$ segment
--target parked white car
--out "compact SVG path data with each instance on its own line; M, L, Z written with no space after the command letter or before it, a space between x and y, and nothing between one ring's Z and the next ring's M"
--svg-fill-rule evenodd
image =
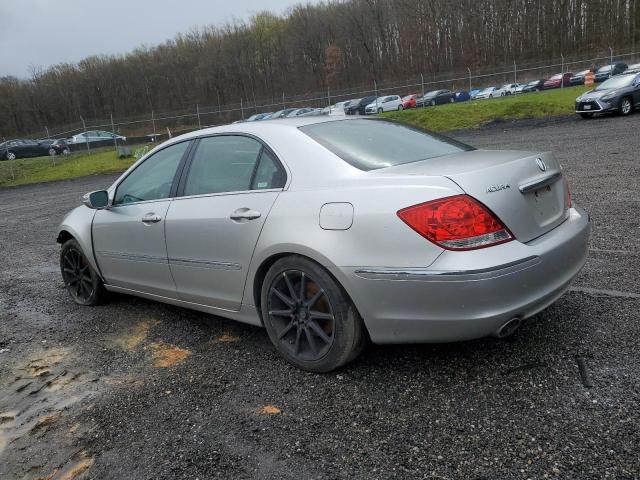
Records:
M517 91L517 89L521 85L517 83L508 83L510 84L505 84L494 92L493 96L500 96L515 95Z
M474 99L481 99L492 98L496 96L499 96L498 89L497 87L488 87L477 93Z
M385 96L379 97L373 102L368 105L365 109L365 114L372 114L392 111L401 110L403 109L401 96L396 95Z
M329 108L329 110L328 114L332 116L338 115L343 116L341 115L345 115L345 108L350 101L343 101L337 103Z
M103 141L112 140L126 141L126 137L113 133L105 131L88 131L73 136L66 142L74 144L83 143L87 143Z

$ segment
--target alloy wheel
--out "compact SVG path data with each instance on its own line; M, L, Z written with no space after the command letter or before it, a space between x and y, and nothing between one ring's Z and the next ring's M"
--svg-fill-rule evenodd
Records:
M268 293L268 313L270 322L275 332L278 341L290 355L297 359L307 361L315 361L321 359L330 349L334 342L336 322L332 307L325 290L305 272L298 270L286 270L273 281Z
M80 303L85 303L90 299L95 289L93 280L91 276L90 266L84 255L75 248L69 248L64 254L62 260L62 274L65 285L72 296Z
M12 152L8 152L6 155L6 158L9 160L15 160L16 158L16 154Z
M621 113L624 115L628 115L631 111L632 106L630 101L628 98L624 98L621 103Z

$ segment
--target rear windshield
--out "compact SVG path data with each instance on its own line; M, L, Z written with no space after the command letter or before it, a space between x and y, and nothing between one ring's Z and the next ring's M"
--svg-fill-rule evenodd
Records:
M313 124L299 127L301 131L356 168L366 171L410 163L456 153L473 150L472 147L440 135L386 120L345 120Z

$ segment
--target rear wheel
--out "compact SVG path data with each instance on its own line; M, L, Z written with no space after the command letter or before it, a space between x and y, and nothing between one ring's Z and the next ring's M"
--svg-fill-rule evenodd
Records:
M10 151L6 153L6 159L9 160L15 160L17 157L15 153Z
M290 363L304 370L316 372L329 372L349 362L361 352L366 343L366 333L361 319L355 307L344 290L324 268L303 257L292 256L277 260L269 270L263 283L261 295L262 316L265 327L272 342L281 355Z
M628 97L623 97L620 102L618 110L620 114L624 116L628 115L632 112L633 108L632 100Z
M430 103L431 106L435 106L436 105L436 101L434 100L433 99Z
M65 286L75 302L81 305L90 306L99 305L106 297L106 291L99 276L91 266L78 243L75 239L71 239L63 244L60 256L60 267Z
M383 108L379 107L381 108L378 108L377 113L379 114L383 113Z
M402 111L404 109L403 105L399 105L397 110L400 111Z
M48 155L51 156L55 156L57 152L56 151L54 148L49 148L48 151Z
M65 148L64 150L63 148L62 154L66 156L70 154L71 152L69 148Z

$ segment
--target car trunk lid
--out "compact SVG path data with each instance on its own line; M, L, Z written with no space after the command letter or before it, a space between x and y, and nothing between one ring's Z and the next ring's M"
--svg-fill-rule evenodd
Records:
M506 226L520 242L528 242L553 229L567 218L568 212L565 202L567 188L562 178L561 166L551 153L538 153L514 151L491 151L476 150L395 166L371 172L380 175L443 176L454 182L465 192L488 207Z

